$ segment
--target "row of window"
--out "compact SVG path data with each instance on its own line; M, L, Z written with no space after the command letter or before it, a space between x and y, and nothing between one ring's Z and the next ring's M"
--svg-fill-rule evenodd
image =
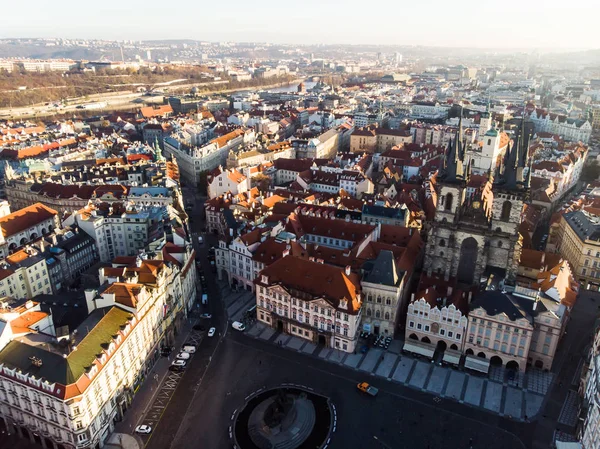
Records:
M462 335L460 333L456 333L456 334L452 331L448 331L447 333L447 337L449 338L453 338L457 340L460 340ZM430 332L430 325L424 325L424 327L421 323L417 323L416 325L416 329L418 330L422 330L425 332ZM439 335L444 336L446 336L446 330L444 329L440 329L439 331ZM415 324L413 321L409 321L409 328L415 328Z

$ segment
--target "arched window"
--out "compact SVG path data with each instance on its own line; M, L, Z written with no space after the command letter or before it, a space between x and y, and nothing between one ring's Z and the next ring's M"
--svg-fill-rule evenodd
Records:
M392 302L390 298L386 298L386 305L391 305Z
M505 201L502 206L501 220L506 221L510 220L510 216L512 205L513 204L509 201Z
M487 145L490 146L491 144L491 139L488 139L488 141Z
M381 303L382 301L381 297L379 295L377 298L377 303Z
M386 312L385 315L385 320L389 320L390 319L390 315L389 312Z
M444 253L442 250L440 253L440 257L444 257Z
M497 243L498 248L502 248L503 244L501 240Z
M452 193L448 193L446 196L445 205L445 210L448 211L452 211L453 197Z
M367 312L366 313L369 318L372 314L371 309L367 309Z
M379 310L378 309L375 313L375 317L378 318L380 318L381 314Z
M371 302L372 302L373 299L371 294L369 294L367 298L368 301Z
M446 244L444 239L440 239L439 246L441 247L445 247L445 243Z

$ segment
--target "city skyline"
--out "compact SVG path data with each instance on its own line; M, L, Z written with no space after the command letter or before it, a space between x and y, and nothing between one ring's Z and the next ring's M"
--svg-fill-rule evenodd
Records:
M600 41L595 35L593 22L599 7L586 0L576 9L564 9L557 4L545 4L542 10L537 5L508 0L501 9L493 4L483 4L470 0L464 0L458 5L452 5L436 0L429 0L425 4L402 6L388 2L380 2L377 9L366 8L364 4L354 1L347 2L343 8L331 1L323 2L308 0L299 8L268 2L259 8L249 3L233 0L226 9L217 4L197 6L184 1L182 6L165 17L164 6L155 0L145 2L133 1L127 11L116 0L107 0L102 6L90 11L83 10L71 0L62 0L60 7L49 10L41 0L31 0L26 26L16 9L5 11L6 18L0 38L45 38L135 40L169 40L188 39L208 41L265 42L280 44L335 44L394 45L494 49L564 50L600 48ZM577 33L569 33L568 23L577 24ZM440 14L425 14L429 11L440 11ZM62 25L57 32L57 22Z

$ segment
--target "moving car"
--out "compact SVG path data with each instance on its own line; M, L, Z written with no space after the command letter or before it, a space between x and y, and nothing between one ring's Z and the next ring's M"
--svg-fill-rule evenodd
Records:
M216 328L215 327L211 327L208 332L208 337L212 337L214 336L216 332Z
M202 304L205 305L208 303L208 296L207 294L203 294L202 297Z
M208 319L212 318L212 315L210 313L204 313L199 316L202 318Z
M370 385L366 382L362 382L357 385L357 388L361 391L366 393L373 397L377 396L378 392L378 389Z
M135 428L135 432L139 434L149 434L152 432L152 428L150 426L146 425L140 425Z
M178 353L176 357L179 360L188 360L190 357L190 353L185 351Z
M182 346L182 351L186 352L184 353L188 353L192 354L196 352L196 347L193 345L187 344Z
M240 322L236 321L235 320L232 324L232 328L239 331L243 331L246 329L244 324Z
M202 236L198 236L198 242L199 244L203 244L203 238Z

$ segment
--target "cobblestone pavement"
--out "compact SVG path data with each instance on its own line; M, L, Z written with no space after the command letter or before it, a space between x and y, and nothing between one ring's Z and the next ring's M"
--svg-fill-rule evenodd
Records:
M570 390L567 395L559 416L558 422L565 425L573 427L577 425L579 400L577 392Z
M533 370L524 374L520 373L510 382L503 367L494 367L488 378L444 366L439 366L424 359L419 360L409 356L375 348L371 349L365 354L352 354L329 348L320 347L300 338L276 333L273 329L257 322L247 332L249 336L272 342L292 350L309 354L334 363L400 383L419 390L431 393L442 398L447 398L476 407L480 407L503 416L507 416L520 421L533 418L540 410L544 397L552 380L552 374ZM530 391L529 386L534 386Z

